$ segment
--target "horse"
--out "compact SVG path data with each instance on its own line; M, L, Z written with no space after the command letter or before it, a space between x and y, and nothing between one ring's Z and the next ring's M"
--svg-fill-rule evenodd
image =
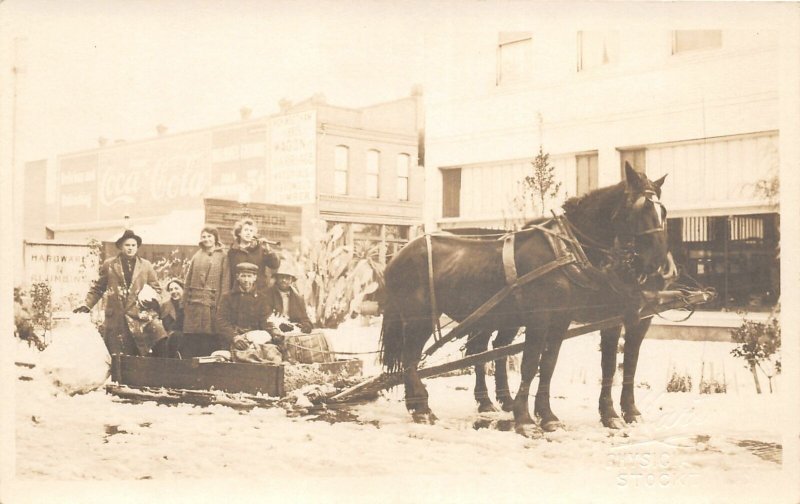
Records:
M639 349L652 321L652 317L647 317L634 324L621 325L600 330L601 367L602 375L599 411L602 424L610 429L620 429L626 424L641 422L643 417L635 405L633 383L638 362ZM513 399L510 394L507 372L507 357L502 357L495 360L495 396L503 411L512 411ZM623 385L620 403L623 415L621 419L616 412L611 395L611 390L617 366L617 350L623 326L625 329L624 357L623 366ZM480 413L499 411L489 397L485 379L486 373L483 363L474 366L476 379L474 395ZM645 287L650 290L663 290L671 282L677 278L677 268L670 253L668 253L668 265L654 277L649 277ZM471 333L465 346L467 357L487 350L492 331ZM494 349L510 345L520 329L499 329L492 343ZM541 359L547 361L553 359L554 345L547 345ZM554 430L560 426L556 423L546 421L542 426L544 430Z
M554 261L565 257L557 247L570 240L561 237L556 224L534 225L514 234L510 254L515 272L522 276L547 270L533 281L518 286L512 295L503 298L477 321L475 331L512 330L526 326L520 384L512 404L516 431L524 435L535 435L537 427L529 411L528 396L532 380L538 368L541 374L535 410L545 424L559 423L549 406L549 380L554 369L562 339L572 321L591 321L622 314L630 324L638 322L639 282L668 264L665 211L658 200L665 177L653 182L626 163L624 181L565 201L563 219L586 251L584 259L593 276L608 281L582 282L572 263L549 268ZM509 264L503 258L506 241L485 241L443 235L434 237L419 237L404 247L387 266L385 276L387 297L381 334L381 359L387 373L403 372L405 403L415 422L434 423L436 419L428 404L428 394L418 375L418 366L424 346L433 332L439 316L443 313L456 321L462 321L506 287ZM538 363L544 349L549 348L549 357Z

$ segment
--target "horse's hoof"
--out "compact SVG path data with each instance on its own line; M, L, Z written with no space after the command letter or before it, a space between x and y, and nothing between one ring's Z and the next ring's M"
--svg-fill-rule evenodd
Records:
M437 419L437 417L431 412L423 413L419 412L412 413L412 417L415 423L421 424L434 425Z
M512 412L514 404L513 403L513 399L510 398L506 400L499 400L501 407L502 411L508 412Z
M534 424L528 423L523 424L519 424L515 425L515 432L518 434L530 439L539 439L543 437L543 432L539 427Z
M621 418L617 417L602 417L601 420L604 427L612 429L623 429L625 426L625 422Z
M554 420L543 421L540 426L544 432L553 432L564 428L564 426L558 419Z
M499 411L497 407L490 401L480 401L478 407L478 413L491 413Z
M643 423L643 418L641 414L627 414L623 413L623 419L624 419L626 423L630 424L637 423Z

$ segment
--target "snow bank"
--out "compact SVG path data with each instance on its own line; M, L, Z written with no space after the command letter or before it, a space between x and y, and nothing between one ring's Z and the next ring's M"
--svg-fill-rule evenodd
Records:
M70 318L58 324L52 331L52 341L42 354L41 361L42 372L58 390L70 395L83 394L97 389L102 386L109 376L111 359L101 336L92 322L88 314L73 314Z

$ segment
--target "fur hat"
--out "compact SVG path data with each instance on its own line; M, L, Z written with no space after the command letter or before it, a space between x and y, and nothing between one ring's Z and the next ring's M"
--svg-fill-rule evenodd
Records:
M180 279L174 278L169 280L166 284L165 289L168 290L171 284L174 283L178 284L181 288L182 289L184 289L184 283Z
M117 248L121 249L124 241L131 238L135 239L137 243L137 246L141 246L142 242L141 236L136 235L131 229L126 229L121 237L117 239L115 243Z

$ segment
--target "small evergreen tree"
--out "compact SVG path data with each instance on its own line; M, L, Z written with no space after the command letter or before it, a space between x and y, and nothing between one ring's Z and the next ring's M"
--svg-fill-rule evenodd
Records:
M561 187L561 182L556 180L555 171L555 167L549 163L549 153L544 153L542 145L540 145L538 154L532 163L533 174L524 178L524 184L526 188L539 205L540 215L544 215L547 200L556 198Z

